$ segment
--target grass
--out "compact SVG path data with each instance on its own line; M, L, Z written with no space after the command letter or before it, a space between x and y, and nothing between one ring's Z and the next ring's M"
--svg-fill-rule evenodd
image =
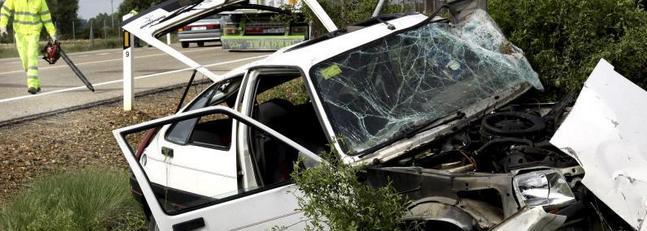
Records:
M18 195L0 210L0 230L146 230L145 221L143 213L131 196L128 181L128 176L123 170L105 169L83 169L51 175L35 180L25 191Z
M121 38L110 38L106 39L95 39L93 44L91 40L65 40L61 41L62 47L67 53L89 51L103 49L108 49L121 47L123 46ZM12 43L8 44L0 44L0 58L5 58L18 57L18 53L16 49L15 44ZM41 41L40 48L44 47L47 42L45 41Z

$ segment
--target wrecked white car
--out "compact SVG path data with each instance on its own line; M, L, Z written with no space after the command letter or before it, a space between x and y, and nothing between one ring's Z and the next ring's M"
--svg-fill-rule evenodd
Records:
M508 42L478 1L454 1L444 6L451 14L450 19L414 14L379 16L353 26L351 30L339 30L279 51L268 57L226 74L175 115L113 131L132 171L133 194L142 204L153 226L163 230L263 230L278 226L300 231L305 225L304 218L297 208L296 189L289 177L297 158L304 158L304 169L320 163L319 153L335 151L346 164L367 164L366 183L379 187L389 183L412 200L409 219L424 221L425 228L447 230L621 230L644 229L646 174L639 168L645 165L645 130L638 117L622 114L630 111L613 93L625 90L626 80L618 76L590 79L574 108L575 94L554 103L540 103L526 96L543 89L540 81L520 50ZM635 86L632 91L638 105L645 105L647 95ZM136 145L129 145L127 135L145 133ZM611 66L603 62L596 71L614 73ZM615 162L615 152L625 160ZM608 122L600 128L590 124Z

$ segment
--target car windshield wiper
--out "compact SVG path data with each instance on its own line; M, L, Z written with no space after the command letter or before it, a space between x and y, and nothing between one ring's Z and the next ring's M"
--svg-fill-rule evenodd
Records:
M459 111L443 117L429 121L426 121L422 123L415 123L412 125L395 133L393 138L381 144L365 150L359 156L360 158L376 151L394 143L400 140L410 138L423 131L429 130L449 123L458 120L465 118L465 112Z

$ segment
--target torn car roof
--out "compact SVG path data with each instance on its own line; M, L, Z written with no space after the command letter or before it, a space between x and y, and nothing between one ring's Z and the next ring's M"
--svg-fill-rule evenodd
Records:
M553 137L550 142L579 161L586 173L582 183L629 224L638 230L642 228L647 215L647 172L645 168L647 164L647 124L645 120L647 116L647 92L621 75L614 71L614 67L605 60L601 60L585 83L573 109Z

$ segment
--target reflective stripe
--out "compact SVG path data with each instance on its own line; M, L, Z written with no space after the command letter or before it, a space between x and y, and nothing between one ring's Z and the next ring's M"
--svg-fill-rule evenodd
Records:
M30 79L38 79L38 76L36 75L31 75L27 77Z
M38 67L36 66L31 66L27 69L32 70L38 70Z
M42 20L42 23L52 23L52 19L47 19L49 20Z
M9 9L7 6L3 5L3 9L10 12L13 12L13 10Z
M37 25L41 23L42 22L34 21L36 22L32 22L24 21L14 20L14 22L13 20L14 24L18 24L31 25ZM51 22L51 20L48 21Z
M48 10L46 11L45 11L38 13L41 15L48 14L51 12Z
M10 16L10 15L3 12L4 13L1 13L2 16L6 16L8 19Z
M29 12L17 11L15 12L13 12L17 15L23 15L37 17L40 15L33 13Z

